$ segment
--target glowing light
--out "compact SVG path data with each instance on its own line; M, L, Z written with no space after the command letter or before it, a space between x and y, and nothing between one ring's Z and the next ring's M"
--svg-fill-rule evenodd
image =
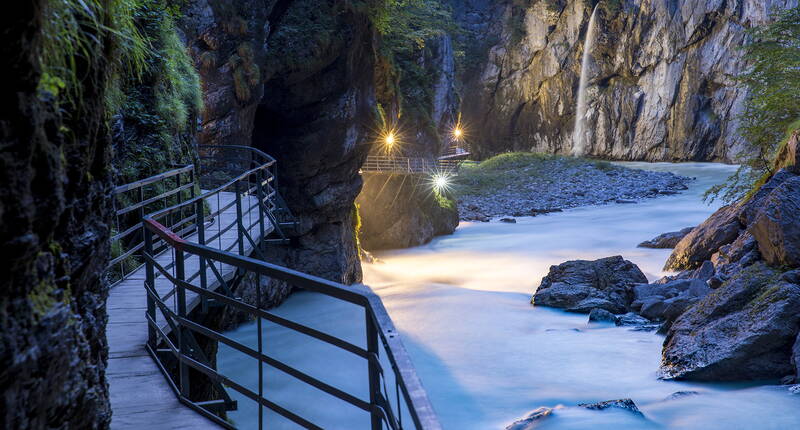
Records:
M396 138L394 134L394 132L388 132L385 136L384 140L386 145L391 146L395 144Z
M449 189L450 183L450 179L448 174L442 173L434 173L431 178L431 184L434 190L438 192L441 192Z
M457 127L453 130L453 134L454 138L459 139L461 138L463 134L463 130L459 127Z

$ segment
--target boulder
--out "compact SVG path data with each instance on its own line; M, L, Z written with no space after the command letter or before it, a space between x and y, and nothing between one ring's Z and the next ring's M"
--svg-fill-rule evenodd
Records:
M617 324L617 316L610 312L604 309L597 308L590 311L589 316L589 322L607 322Z
M579 260L569 261L556 266L551 266L549 273L543 279L532 299L534 305L561 308L571 312L589 313L592 309L599 308L614 313L625 313L633 298L632 286L648 282L647 278L636 265L618 255L593 261Z
M639 312L642 316L650 320L671 322L692 305L710 293L711 289L702 279L678 279L662 284L655 284L639 285L634 287L634 300L631 304L632 309Z
M757 192L752 195L747 201L743 203L739 218L743 225L748 226L753 222L763 206L767 197L779 186L789 179L796 177L796 175L786 169L782 169L776 173L765 183L758 188Z
M529 413L526 417L519 420L506 427L506 430L533 430L539 423L543 419L552 415L555 409L546 407L541 407Z
M624 399L612 400L589 404L580 404L577 406L592 410L605 410L613 408L626 410L640 417L645 417L642 413L631 399L627 398Z
M617 316L615 322L617 326L637 326L639 327L652 325L652 322L643 317L632 312L630 312L625 314ZM653 327L657 327L657 325L653 325Z
M723 285L680 315L668 330L663 349L661 372L664 379L685 379L715 381L730 381L780 378L797 371L791 362L792 348L800 329L800 286L780 279L779 273L762 263L757 263L739 272Z
M738 262L747 254L756 249L757 245L756 240L750 232L744 231L730 244L720 247L718 251L714 253L709 261L710 261L716 269L732 263Z
M760 253L765 261L774 266L800 267L800 175L786 180L769 193L761 205L752 223L748 226L748 230L756 240Z
M688 227L679 231L664 233L650 240L640 243L637 247L660 249L674 248L680 241L694 229L694 227Z
M723 246L734 242L742 229L739 219L739 208L735 205L728 205L719 209L705 221L680 240L665 265L665 270L676 270L695 269L707 260Z

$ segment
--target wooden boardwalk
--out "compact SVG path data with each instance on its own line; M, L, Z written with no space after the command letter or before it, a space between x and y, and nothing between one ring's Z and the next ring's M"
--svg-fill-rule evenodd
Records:
M216 424L179 402L167 381L145 349L148 333L146 319L145 268L141 267L129 275L110 291L107 303L108 321L106 331L109 347L109 357L107 371L113 415L111 429L219 429ZM207 220L205 237L211 237L237 220L236 204L224 211L214 220ZM230 229L209 245L222 250L233 246L231 252L238 253L237 243L238 239L237 228ZM232 202L235 197L235 193L223 192L207 200L212 213ZM243 199L245 226L252 225L258 216L257 209L246 209L254 204L255 196ZM196 256L186 256L185 267L187 278L198 272L199 262ZM162 297L171 292L172 284L163 277L156 277L156 289ZM234 273L233 267L218 263L217 268L223 278L230 279ZM165 267L173 261L172 252L165 252L156 257L157 262ZM207 269L208 289L214 289L219 285L212 271ZM190 311L198 302L187 292L187 307ZM250 235L257 241L260 227L256 225L250 229ZM248 255L253 249L245 239L244 254ZM184 240L197 242L196 235L187 235ZM266 219L265 235L272 231L272 227Z

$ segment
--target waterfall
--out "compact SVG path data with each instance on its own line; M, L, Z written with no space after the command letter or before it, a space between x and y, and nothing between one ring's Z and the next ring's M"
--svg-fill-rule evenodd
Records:
M587 109L586 95L589 76L588 72L590 56L593 47L594 41L593 37L597 10L597 6L595 6L590 18L584 41L584 47L581 68L578 94L576 108L576 114L575 125L573 135L573 146L572 153L575 157L584 155L585 151L584 133L586 109Z

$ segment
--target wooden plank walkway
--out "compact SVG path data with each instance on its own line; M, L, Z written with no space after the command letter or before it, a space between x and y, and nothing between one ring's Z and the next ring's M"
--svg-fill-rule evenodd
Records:
M148 333L145 315L146 309L146 295L144 287L145 268L141 267L127 277L110 291L107 303L108 321L106 331L109 347L109 357L107 371L113 415L111 429L219 429L216 424L179 402L167 381L145 349ZM236 205L232 205L206 226L205 237L212 237L237 219ZM245 227L255 224L249 231L250 235L257 240L260 233L257 208L246 209L255 203L255 197L243 197L242 202L245 212L243 217ZM238 253L238 237L237 228L233 227L207 246L224 249L234 246L231 252ZM223 192L207 200L212 213L232 202L235 197L235 193ZM185 270L187 278L200 270L198 257L186 255ZM172 290L172 284L163 277L156 277L156 289L162 297ZM234 271L232 267L219 263L215 266L225 279L233 278ZM169 251L156 256L158 263L165 266L173 262L173 253ZM207 274L209 289L215 289L220 285L209 267ZM187 307L190 311L199 301L187 292ZM265 235L273 230L269 220L265 219ZM246 239L244 249L246 256L252 251L252 247ZM188 235L184 240L197 242L197 235ZM158 320L163 328L163 318L159 314ZM195 279L192 284L199 285L199 279Z

